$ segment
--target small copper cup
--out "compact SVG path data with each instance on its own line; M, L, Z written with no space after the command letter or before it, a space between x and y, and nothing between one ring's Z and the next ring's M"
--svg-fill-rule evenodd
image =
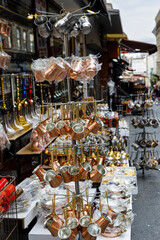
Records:
M71 180L77 182L75 181L80 181L81 176L80 172L80 168L76 165L71 165L69 168L69 173L71 176Z
M75 140L81 140L84 136L84 128L83 124L79 123L77 123L73 125L71 133L71 137Z
M59 130L61 135L67 135L70 129L69 126L68 128L65 122L66 121L61 121L63 120L59 121L58 121L56 125L57 129Z
M52 138L56 137L60 135L60 133L59 129L56 128L54 123L51 122L47 124L46 129L49 133Z
M103 177L106 173L106 170L104 166L102 165L97 165L97 169L92 171L90 174L90 177L93 182L101 182L102 178L102 175Z
M81 176L81 180L86 180L88 175L88 173L92 171L92 166L87 162L83 162L82 165L82 171Z
M72 180L71 174L67 171L69 170L69 166L67 165L63 165L65 166L60 167L60 172L62 176L64 184L65 183L67 183L71 182L71 178Z
M56 188L56 187L60 186L60 185L62 182L62 177L61 176L56 174L53 170L49 170L45 173L44 178L44 180L50 183L50 185L52 188Z
M44 176L46 172L42 167L40 164L39 166L38 166L33 170L32 174L36 174L38 177L40 181L44 181Z
M58 237L58 232L59 228L60 228L62 227L64 223L62 219L61 218L61 222L57 217L56 221L51 217L50 217L45 221L44 226L44 228L46 228L51 232L52 236L56 237L57 235ZM59 217L56 215L55 215L55 216Z
M111 218L104 213L102 213L101 217L96 221L94 222L97 223L101 228L101 233L104 233L106 228L109 224L110 223L112 222Z

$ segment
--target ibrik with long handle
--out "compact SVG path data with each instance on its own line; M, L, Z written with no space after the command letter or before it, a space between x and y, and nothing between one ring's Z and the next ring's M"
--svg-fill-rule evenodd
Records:
M26 122L26 121L23 115L22 114L22 105L26 99L24 98L21 102L20 99L19 84L19 78L17 74L16 78L17 88L17 103L16 101L17 109L17 116L19 121L22 127L23 126L25 130L26 128L26 130L30 128L30 124Z
M15 101L14 86L14 74L11 74L11 79L10 77L11 83L11 87L12 103L12 111L13 109L12 115L11 126L14 130L18 131L22 131L24 129L20 124L17 117L16 108Z
M15 133L15 131L10 125L8 119L7 113L7 109L5 99L4 84L4 80L2 75L1 77L1 82L2 98L2 108L3 118L3 122L4 128L9 138L10 137Z

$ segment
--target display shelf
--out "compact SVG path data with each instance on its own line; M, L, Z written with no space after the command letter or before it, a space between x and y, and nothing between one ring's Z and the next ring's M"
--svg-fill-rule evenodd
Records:
M22 228L25 229L27 228L30 223L35 217L37 213L36 210L36 205L37 199L36 199L32 201L29 207L25 210L21 212L14 213L10 213L9 218L12 219L17 219L22 221ZM17 189L22 186L20 185L22 184L28 179L30 178L26 178L26 179L16 186L16 190Z
M49 231L43 227L43 223L42 223L39 221L38 221L29 233L29 240L51 240L55 239L59 240L61 238L57 237L53 237ZM96 193L96 189L89 189L89 195L91 195L93 196L89 196L89 202L93 202L94 198L95 200Z
M32 127L29 128L29 129L21 131L19 131L12 136L13 137L9 137L7 138L11 141L14 141L26 134L32 130Z
M45 146L42 150L38 151L32 151L30 145L30 143L29 143L24 147L19 150L16 154L17 155L37 155L41 154L44 150L46 148L56 139L54 137L49 143L45 145Z
M37 215L36 206L37 199L33 201L32 201L30 205L27 209L28 210L25 210L21 212L17 212L17 219L22 221L22 228L25 229L26 229L31 222L36 216ZM16 214L10 214L9 218L14 219L16 219Z

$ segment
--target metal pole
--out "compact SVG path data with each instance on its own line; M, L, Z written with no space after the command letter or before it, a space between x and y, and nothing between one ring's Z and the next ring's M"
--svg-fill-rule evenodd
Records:
M71 80L68 76L67 80L68 94L68 99L70 103L72 101L71 88ZM64 35L64 49L65 57L68 57L69 53L68 55L68 36L66 35ZM75 146L75 164L77 164L77 147L74 145L76 145L76 141L74 140L72 140L72 144L74 148ZM80 193L79 182L75 182L75 187L76 195L79 195ZM78 214L80 217L80 204L78 198L77 199L77 206ZM70 105L70 118L71 120L73 116L72 109L72 105Z

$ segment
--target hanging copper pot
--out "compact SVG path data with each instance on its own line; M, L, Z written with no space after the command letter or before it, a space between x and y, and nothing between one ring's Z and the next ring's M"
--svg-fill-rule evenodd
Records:
M112 222L111 218L104 213L102 213L101 217L97 220L94 222L97 223L101 228L101 233L104 233L106 228L109 224L110 223Z
M72 128L71 135L71 136L74 140L78 140L78 141L82 139L83 139L84 135L84 128L82 124L80 123L76 123L78 124L74 124Z
M56 215L54 215L54 218L51 217L46 220L44 224L44 228L46 228L51 232L52 236L56 237L57 235L58 237L58 230L63 226L64 222L62 219L61 219Z
M57 122L56 126L58 130L59 130L61 135L67 135L70 129L66 124L65 121L63 121L61 120Z
M50 185L52 188L56 188L61 185L62 181L62 177L61 176L56 174L53 170L49 170L45 173L44 178L44 180L50 183Z
M97 120L95 121L88 126L89 131L95 134L99 131L101 130L102 125L100 120L99 119L95 119Z
M69 173L71 176L71 180L77 182L75 181L80 181L81 176L80 169L77 165L71 165L69 168Z
M44 121L40 122L45 126L50 123L50 118L45 119Z
M67 219L67 225L75 234L76 236L79 232L79 227L78 229L79 223L79 222L77 218L73 216L69 217Z
M75 239L75 233L67 226L62 226L58 231L58 236L60 239L64 239L73 240Z
M51 122L46 125L46 129L49 133L52 138L54 138L60 135L60 132L58 128L56 128L55 124Z
M92 25L91 25L87 16L83 16L78 20L80 21L81 29L82 33L85 34L85 35L90 33L92 29Z
M60 172L62 176L63 180L64 183L68 183L71 182L72 176L71 178L71 174L67 171L69 170L69 166L67 165L65 165L60 168Z
M43 124L41 123L34 129L38 132L39 136L41 136L42 137L47 131Z
M106 170L104 166L102 165L97 165L97 169L92 171L90 174L90 177L93 182L101 182L102 178L106 173Z
M40 181L44 181L44 176L46 172L42 167L40 164L39 166L38 166L33 170L32 174L36 174L38 177Z
M89 223L89 225L88 225L86 230L82 232L82 237L83 235L84 240L89 240L87 239L94 240L95 240L97 236L101 234L101 230L100 226L96 223Z
M90 173L92 170L92 166L87 162L83 162L82 164L82 168L81 172L82 170L81 175L81 180L86 180L87 179L88 173Z

